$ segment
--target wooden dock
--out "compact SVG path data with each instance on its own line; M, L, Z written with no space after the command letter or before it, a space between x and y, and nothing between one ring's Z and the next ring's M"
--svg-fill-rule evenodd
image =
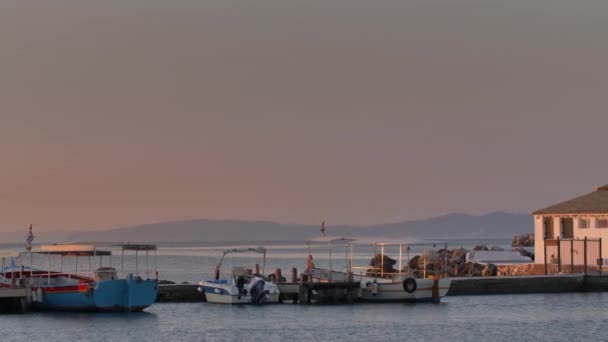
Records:
M290 301L293 303L309 304L314 303L352 303L357 297L360 287L360 282L300 282L278 283L279 289L281 294L280 297L282 301Z
M513 294L542 293L600 292L608 292L608 274L587 275L579 274L571 274L567 275L494 277L473 277L453 278L447 296ZM356 302L361 284L357 282L334 282L330 283L293 281L277 283L281 293L280 298L283 303L343 303ZM197 285L191 284L178 285L159 285L159 295L158 302L204 302L204 296L196 290Z

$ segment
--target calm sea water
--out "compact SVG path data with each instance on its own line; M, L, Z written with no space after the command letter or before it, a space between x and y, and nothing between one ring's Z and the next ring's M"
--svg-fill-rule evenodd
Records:
M3 341L270 341L439 341L608 341L608 313L605 308L608 303L608 293L577 293L572 294L448 297L440 304L371 304L326 306L286 305L250 306L229 306L205 303L177 304L155 304L142 313L128 314L41 313L0 316L0 326Z
M142 313L122 314L96 313L36 313L5 315L0 316L1 341L139 341L298 341L302 340L391 341L399 340L418 341L529 341L533 340L564 341L582 340L593 341L608 340L608 293L576 293L566 294L447 297L439 304L372 304L325 306L311 306L287 304L258 307L248 306L229 306L205 303L171 304L155 304ZM212 246L175 244L162 246L158 252L157 264L161 278L181 282L197 282L211 276L212 269L219 259L219 249L226 246ZM269 246L266 274L280 266L287 275L289 267L304 267L308 250L300 244L277 244ZM258 255L242 255L235 257L227 257L224 268L229 270L232 265L251 266L262 261ZM449 247L471 247L480 241L451 242ZM376 250L361 250L359 261L364 264ZM316 250L315 262L321 266L328 264L325 255ZM34 259L35 265L42 268L48 265L48 260L43 257ZM135 267L134 256L129 255L125 264L127 271ZM79 270L87 270L88 258L79 258ZM336 251L334 265L345 258L345 252ZM508 240L498 240L487 244L508 247ZM75 263L65 258L64 270L75 267ZM116 254L112 260L113 266L121 268L120 258ZM145 267L145 258L140 257L138 265L140 269ZM155 265L150 257L148 266ZM412 255L420 251L410 250ZM98 261L92 261L94 269ZM59 260L51 260L54 265Z

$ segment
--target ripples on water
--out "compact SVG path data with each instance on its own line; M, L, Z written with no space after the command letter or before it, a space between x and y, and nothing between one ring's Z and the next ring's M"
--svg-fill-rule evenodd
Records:
M600 341L608 339L607 314L605 307L608 302L608 293L575 293L571 294L448 297L440 304L372 304L325 306L284 304L259 307L200 303L178 304L155 304L142 313L126 314L50 313L36 313L0 316L0 326L3 341L207 341L298 341L302 340L323 341L447 341Z

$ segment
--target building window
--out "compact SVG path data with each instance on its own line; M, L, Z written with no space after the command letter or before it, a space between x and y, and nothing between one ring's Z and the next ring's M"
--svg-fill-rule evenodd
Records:
M596 228L608 228L608 219L603 218L601 219L597 218L599 219L596 219Z
M580 220L579 218L579 228L582 229L589 228L590 226L590 220L585 218L581 218Z
M544 239L554 239L553 219L552 217L544 217L543 221Z
M573 239L574 237L574 219L572 218L561 218L561 235L563 239Z

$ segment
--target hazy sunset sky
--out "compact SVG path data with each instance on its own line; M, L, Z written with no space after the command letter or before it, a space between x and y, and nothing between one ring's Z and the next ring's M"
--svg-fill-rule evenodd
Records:
M256 219L298 223L367 224L421 218L452 212L479 214L494 211L528 212L593 190L608 181L608 109L608 1L564 0L392 0L203 0L73 0L0 1L0 231L24 230L32 222L39 230L108 228L167 220L199 218Z

